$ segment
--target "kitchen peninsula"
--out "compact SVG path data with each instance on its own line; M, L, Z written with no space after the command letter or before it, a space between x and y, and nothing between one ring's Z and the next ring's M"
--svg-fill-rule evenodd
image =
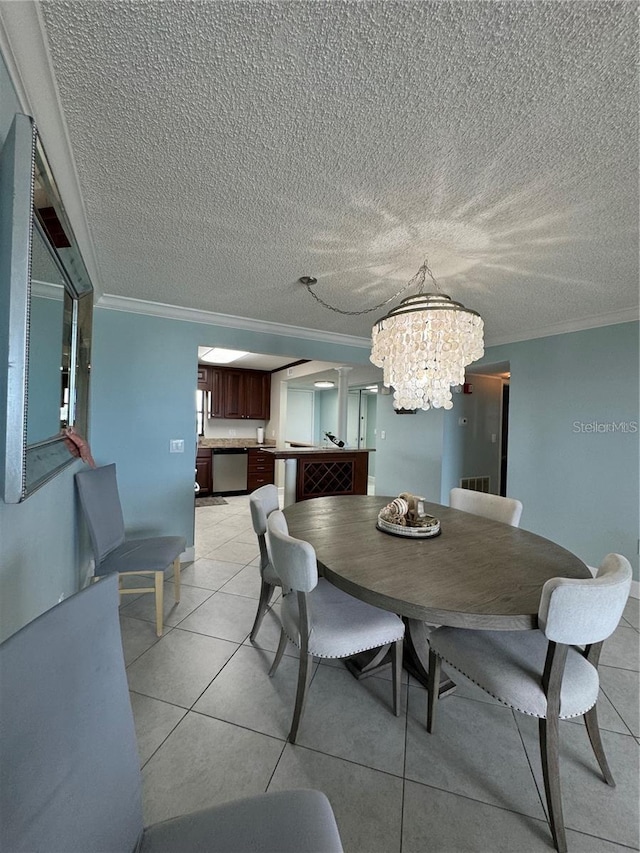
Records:
M199 442L196 465L201 493L250 492L267 483L273 483L275 460L280 459L285 461L284 505L319 496L366 494L368 481L368 455L374 448L353 449L349 448L278 445L266 442L261 445L249 439L235 439L201 438ZM244 456L246 462L246 478L231 489L217 488L216 462L219 468L230 461L228 457Z
M284 505L288 506L293 503L315 497L335 495L366 495L368 482L368 453L375 452L373 448L354 449L333 447L294 447L264 447L265 454L285 461Z

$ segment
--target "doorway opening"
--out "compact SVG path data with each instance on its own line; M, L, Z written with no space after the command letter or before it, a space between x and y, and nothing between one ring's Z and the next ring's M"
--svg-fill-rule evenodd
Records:
M460 400L460 414L458 426L461 430L462 465L460 475L462 479L477 478L489 481L488 491L493 494L507 496L509 413L510 371L509 361L493 364L483 365L467 370L465 388Z

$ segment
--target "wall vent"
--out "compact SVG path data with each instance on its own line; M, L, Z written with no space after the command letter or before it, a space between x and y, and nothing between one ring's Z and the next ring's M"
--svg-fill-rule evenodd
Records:
M460 488L472 490L486 493L490 492L490 476L480 476L478 477L460 478Z

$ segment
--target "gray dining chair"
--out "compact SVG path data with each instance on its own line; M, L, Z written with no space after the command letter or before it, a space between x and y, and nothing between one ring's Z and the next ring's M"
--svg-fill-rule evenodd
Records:
M450 490L450 507L514 526L518 528L523 508L522 503L516 499L456 487Z
M427 730L433 733L440 675L441 660L460 672L489 694L512 709L538 718L540 751L550 827L556 849L564 853L567 849L562 807L559 768L559 720L583 716L594 753L605 780L610 785L615 785L604 751L599 730L596 707L599 689L598 664L603 642L616 629L629 594L632 573L628 560L619 554L608 554L594 579L551 578L543 586L538 613L538 629L529 631L486 631L441 627L430 633Z
M254 641L261 625L275 589L281 586L280 580L272 564L268 550L266 538L268 516L279 507L278 491L276 485L268 484L257 489L251 493L249 501L253 528L258 540L260 551L260 568L261 586L257 612L250 635L250 640Z
M334 815L326 796L319 791L303 790L267 793L184 815L144 828L142 812L141 774L119 626L117 579L112 575L56 605L0 645L0 849L9 853L176 853L242 853L252 850L268 853L341 853L342 847Z
M289 641L300 649L297 689L292 723L288 738L291 743L295 743L311 679L313 658L346 658L370 649L393 644L392 663L393 709L396 716L400 715L400 700L404 623L397 615L370 605L345 593L318 575L316 555L310 543L289 536L285 515L279 510L271 513L267 521L269 543L274 567L284 587L281 608L282 629L278 648L269 675L274 676Z
M155 593L156 634L161 637L163 632L164 574L168 567L173 566L175 602L180 601L180 554L185 550L186 542L182 536L158 536L147 538L128 538L125 534L125 527L118 490L115 464L79 471L75 477L80 502L88 528L95 560L94 579L116 572L120 578L125 575L154 575L154 587L124 587L120 581L120 595L150 593Z

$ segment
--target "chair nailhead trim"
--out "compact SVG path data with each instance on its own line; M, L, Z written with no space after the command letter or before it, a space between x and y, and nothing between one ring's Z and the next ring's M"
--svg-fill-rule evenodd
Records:
M396 638L387 640L380 644L372 645L355 650L344 656L338 655L326 655L309 653L316 657L323 659L333 659L340 660L360 653L371 649L378 648L382 645L386 645L388 643L394 643L404 638L404 633ZM300 642L291 638L291 637L285 629L284 633L288 640L297 648L300 648Z
M455 670L460 673L486 693L494 698L502 704L519 712L525 715L540 719L546 719L546 716L534 714L508 702L499 696L488 690L473 678L455 664L436 652L439 658ZM558 719L570 719L584 715L596 704L597 700L583 710L574 714L568 715L559 715Z

